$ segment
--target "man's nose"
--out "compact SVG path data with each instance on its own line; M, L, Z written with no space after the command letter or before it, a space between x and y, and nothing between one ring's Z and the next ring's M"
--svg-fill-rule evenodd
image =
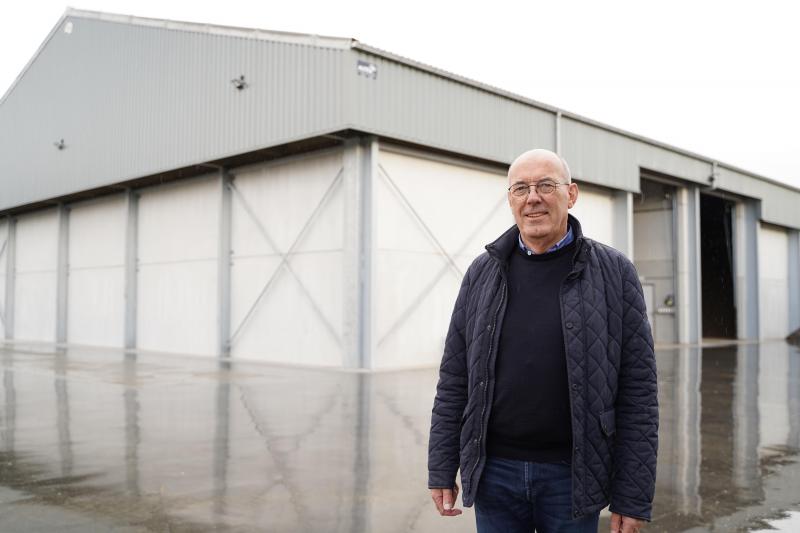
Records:
M538 192L537 192L535 187L530 187L528 193L526 197L526 203L535 203L541 200L541 197Z

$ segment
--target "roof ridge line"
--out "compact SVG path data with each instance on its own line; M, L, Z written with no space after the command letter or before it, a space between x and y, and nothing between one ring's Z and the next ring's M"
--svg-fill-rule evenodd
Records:
M264 40L295 43L337 48L350 48L355 40L352 38L256 28L177 20L173 19L146 17L101 11L85 10L68 7L65 12L64 17L72 17L167 29L250 38Z

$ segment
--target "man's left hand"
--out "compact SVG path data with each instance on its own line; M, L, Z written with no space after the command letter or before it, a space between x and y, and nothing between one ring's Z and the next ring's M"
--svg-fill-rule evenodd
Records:
M611 518L611 522L610 533L638 533L645 523L645 521L638 519L624 516L617 513L612 513Z

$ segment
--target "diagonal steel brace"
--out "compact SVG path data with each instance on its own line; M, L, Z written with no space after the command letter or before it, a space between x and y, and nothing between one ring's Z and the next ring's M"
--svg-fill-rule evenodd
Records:
M392 325L388 328L386 333L381 337L377 344L379 347L389 337L404 323L431 292L448 270L450 266L444 265L412 302L398 317ZM486 215L462 244L454 255L459 255L463 253L469 244L481 229L491 218L499 207L505 203L506 199L505 194L488 212Z
M341 346L341 341L335 329L324 315L289 263L289 259L316 217L329 198L331 193L341 180L344 168L341 168L306 221L287 252L283 254L270 236L261 222L247 202L241 192L231 182L229 186L244 208L256 225L261 234L276 253L281 256L281 261L240 323L230 338L229 344L232 346L246 324L269 290L273 286L283 266L295 279L314 310L336 342Z
M444 248L416 210L415 210L410 202L391 178L383 166L379 164L379 169L392 190L396 194L403 204L409 211L428 237L445 259L458 277L462 278L464 274Z

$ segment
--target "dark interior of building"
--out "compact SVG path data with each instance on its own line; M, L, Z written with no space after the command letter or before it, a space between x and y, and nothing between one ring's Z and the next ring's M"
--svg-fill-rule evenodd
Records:
M702 337L725 338L737 338L736 313L734 294L732 222L733 203L715 196L701 195L701 264L702 286Z

